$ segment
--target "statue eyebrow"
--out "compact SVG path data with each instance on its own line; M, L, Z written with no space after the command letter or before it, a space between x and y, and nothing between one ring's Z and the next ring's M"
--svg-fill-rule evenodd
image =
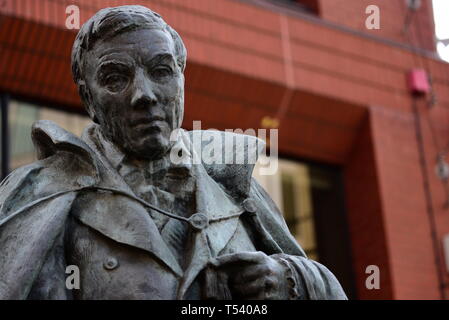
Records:
M97 69L97 70L101 71L108 68L130 68L132 64L125 61L114 59L110 59L112 60L107 60L103 62L101 62Z
M112 57L108 58L104 58L100 59L100 65L105 64L113 63L122 64L131 64L131 63L130 59L126 58L123 58Z
M153 57L148 61L145 64L152 66L157 64L167 59L171 60L171 62L176 62L174 57L172 54L168 53L160 53Z

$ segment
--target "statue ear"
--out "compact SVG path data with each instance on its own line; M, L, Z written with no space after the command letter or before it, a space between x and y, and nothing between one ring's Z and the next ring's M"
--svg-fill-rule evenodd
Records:
M98 124L98 119L95 113L95 110L93 106L93 102L91 94L89 89L84 82L83 80L78 86L78 88L79 94L88 113L90 117L93 121L94 122Z

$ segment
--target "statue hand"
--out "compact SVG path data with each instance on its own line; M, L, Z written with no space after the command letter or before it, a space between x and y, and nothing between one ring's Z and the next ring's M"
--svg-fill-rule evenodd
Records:
M272 300L277 299L288 299L288 285L284 266L275 259L259 251L257 252L242 252L233 254L229 254L217 257L211 262L218 270L227 274L228 278L228 285L234 299L268 299Z

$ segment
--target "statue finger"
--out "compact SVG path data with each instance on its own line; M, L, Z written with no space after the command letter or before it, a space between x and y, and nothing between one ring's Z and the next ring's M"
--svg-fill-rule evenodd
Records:
M257 264L255 265L251 265L243 268L237 272L236 272L234 277L230 280L234 283L245 283L249 281L252 281L258 278L264 277L268 275L270 270L268 266L264 264Z
M236 283L232 285L232 290L233 294L237 296L237 298L244 299L252 299L263 298L265 294L266 286L266 278L262 277L250 282L246 282Z
M259 252L241 252L232 254L228 254L216 257L209 262L216 267L221 267L238 263L259 263L263 261L266 257L265 253L257 251Z

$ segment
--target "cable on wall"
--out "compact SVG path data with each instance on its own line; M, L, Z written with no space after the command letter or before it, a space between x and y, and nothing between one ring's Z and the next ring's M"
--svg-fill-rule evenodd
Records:
M421 113L419 109L420 96L415 94L412 97L412 111L414 116L416 137L418 149L420 165L423 178L423 185L425 196L428 217L434 255L435 266L437 270L437 274L439 286L440 297L444 300L446 299L445 289L446 285L444 279L444 271L440 254L440 250L437 232L437 228L430 184L430 179L427 168L427 163L421 121ZM433 90L432 79L430 76L430 67L427 60L422 58L422 56L416 51L413 56L416 65L426 70L429 77L429 81L431 90L430 95L430 99L426 100L427 111L436 104L436 97ZM412 47L417 49L421 47L421 42L422 36L419 18L415 18L416 24L415 28L410 28L406 25L404 29L408 38L409 42ZM427 119L431 133L432 141L438 152L437 161L440 161L441 145L435 130L434 125L428 114ZM411 8L409 5L409 10L408 16L416 17L416 15L410 11L417 11L416 7ZM417 30L421 33L415 37L413 30ZM446 182L445 188L445 192L449 191ZM409 23L412 23L411 17ZM426 99L426 96L421 97Z

